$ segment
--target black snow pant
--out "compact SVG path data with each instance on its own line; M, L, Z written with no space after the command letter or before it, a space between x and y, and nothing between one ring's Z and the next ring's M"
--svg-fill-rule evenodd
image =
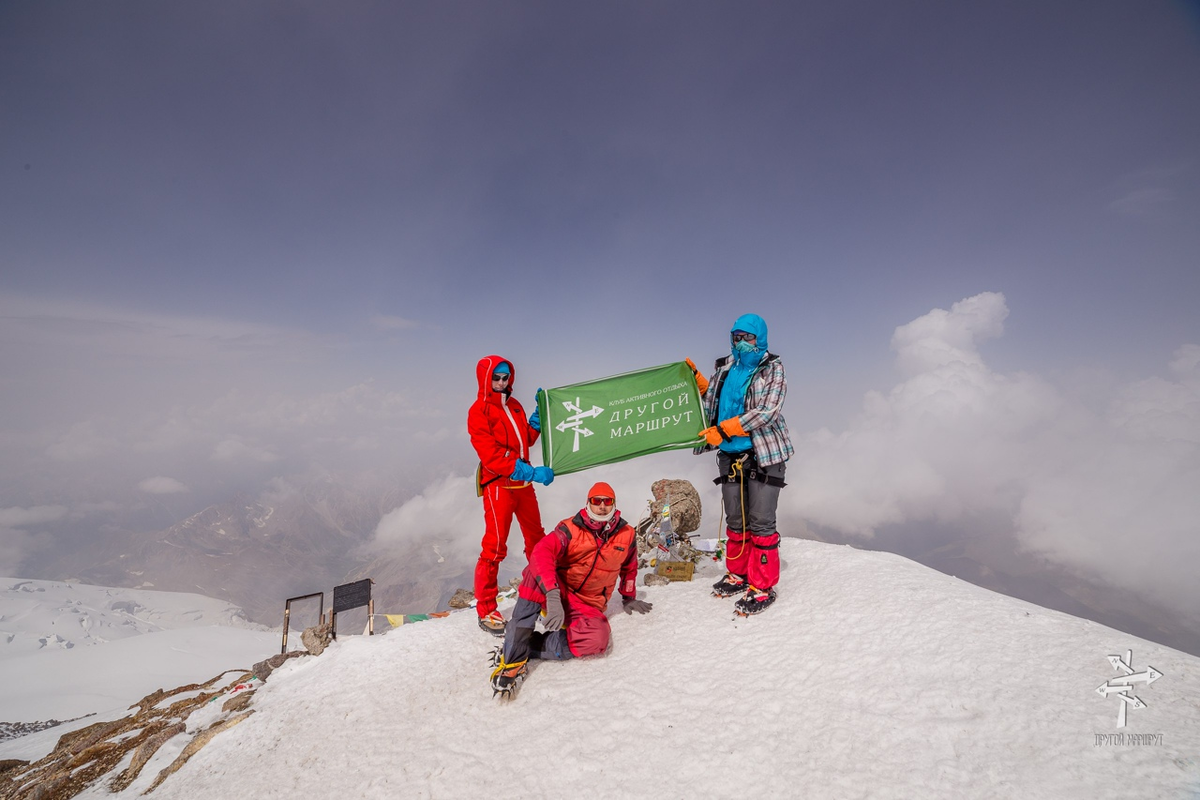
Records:
M518 598L506 627L504 647L504 663L512 664L529 659L556 660L566 660L574 657L568 646L567 631L563 629L551 632L535 632L535 625L542 609L542 604L525 598Z

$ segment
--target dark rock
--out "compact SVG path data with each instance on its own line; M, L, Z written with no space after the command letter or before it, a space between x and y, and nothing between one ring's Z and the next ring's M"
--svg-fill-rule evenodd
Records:
M290 651L289 653L277 654L263 661L256 663L250 672L261 681L265 683L269 675L277 668L291 658L308 655L308 651Z
M669 494L672 525L676 534L689 534L699 529L701 522L701 501L698 493L690 481L675 479L663 479L652 483L651 490L655 500L651 504L651 516L656 519L660 514Z
M469 607L474 598L474 593L470 590L459 588L449 601L448 604L451 608L460 609Z
M308 652L313 655L320 655L331 641L332 635L332 622L311 627L304 630L301 637L301 641Z
M648 586L666 585L672 582L668 578L652 573L646 573L644 576L644 584Z
M253 691L245 691L236 694L222 705L222 710L226 712L238 712L247 708L252 700L253 696Z

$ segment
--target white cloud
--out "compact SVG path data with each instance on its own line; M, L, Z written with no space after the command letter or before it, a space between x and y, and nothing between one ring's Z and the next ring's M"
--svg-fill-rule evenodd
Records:
M145 479L138 483L137 487L140 491L152 494L170 494L186 492L188 491L187 487L181 482L173 478L162 476L158 476Z
M0 527L9 528L25 527L31 525L60 520L68 514L66 507L59 505L48 505L46 506L35 506L27 508L16 507L0 508Z
M1184 378L1196 376L1200 369L1200 345L1188 344L1178 348L1169 366L1172 372L1177 375Z
M1179 194L1174 187L1183 185L1195 168L1195 164L1188 159L1177 163L1147 168L1124 175L1114 183L1110 191L1118 196L1108 204L1108 211L1131 217L1144 217L1160 214L1177 201Z
M68 462L79 462L92 460L111 452L120 445L114 437L100 432L96 422L84 421L71 426L69 430L57 438L55 442L45 449L46 455L55 461Z
M590 487L597 481L606 481L613 487L621 515L634 524L648 511L651 483L662 478L688 479L699 491L708 526L701 535L715 538L721 525L719 491L711 482L715 474L715 456L707 455L697 458L688 451L675 451L559 477L548 487L535 486L543 526L548 532L562 519L572 517L584 504ZM435 479L419 494L384 516L378 525L372 545L374 551L384 553L415 540L433 539L441 543L443 555L473 564L478 557L484 526L482 500L475 495L474 476L451 475ZM522 553L524 539L514 518L508 541L509 555Z
M1128 192L1108 205L1109 210L1122 214L1132 216L1144 216L1152 214L1173 202L1176 198L1175 192L1162 187L1144 187Z
M1000 509L1010 502L1010 482L1022 455L1021 445L1038 423L1055 412L1060 402L1053 389L1033 375L1001 376L986 367L978 350L977 340L1000 335L1008 312L1002 294L987 293L958 302L948 311L938 309L897 329L891 341L906 380L887 393L867 392L862 412L846 431L836 434L824 429L796 436L796 454L789 465L789 491L782 496L788 510L807 521L852 535L870 537L879 526L917 519L952 521L967 511Z

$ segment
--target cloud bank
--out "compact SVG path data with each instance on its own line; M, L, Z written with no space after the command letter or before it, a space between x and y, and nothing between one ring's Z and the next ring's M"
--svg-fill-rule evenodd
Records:
M884 526L915 522L964 523L996 512L1006 516L1022 545L1063 565L1144 594L1193 615L1200 602L1194 579L1200 560L1200 539L1195 534L1200 502L1200 345L1181 346L1170 361L1171 379L1153 378L1114 388L1108 397L1086 396L1027 372L1004 374L989 367L979 350L982 342L1001 335L1008 310L1003 294L984 293L934 311L896 329L891 343L903 380L889 391L866 393L861 414L839 434L823 429L799 435L781 510L798 523L817 525L867 540Z

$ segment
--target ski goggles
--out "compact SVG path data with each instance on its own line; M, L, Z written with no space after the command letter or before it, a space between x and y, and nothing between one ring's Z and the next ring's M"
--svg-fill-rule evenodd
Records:
M589 504L600 506L609 506L613 505L615 501L614 498L597 496L588 498Z
M736 344L740 341L746 341L752 344L756 343L756 335L754 334L742 331L734 331L731 335L732 342Z

